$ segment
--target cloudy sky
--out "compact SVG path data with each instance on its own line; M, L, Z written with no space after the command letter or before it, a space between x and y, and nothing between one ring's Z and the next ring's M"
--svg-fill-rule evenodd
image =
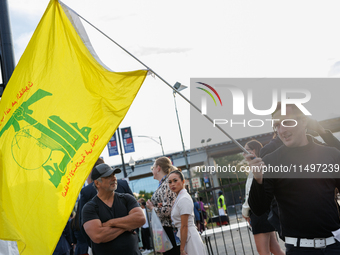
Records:
M102 0L91 1L84 0L67 0L63 2L124 47L171 84L179 82L189 87L182 92L186 97L190 97L190 83L190 78L265 77L283 78L288 77L327 77L333 64L340 60L340 38L338 34L340 21L338 13L340 5L339 1L234 1L161 1L152 0L124 1ZM131 126L133 135L140 135L156 137L161 136L165 153L182 150L173 99L172 92L160 79L148 76L121 126ZM17 63L48 4L48 0L8 0L16 61ZM85 27L96 52L104 63L114 71L126 71L146 68L130 57L97 31L85 23ZM134 137L136 152L125 155L125 162L131 157L135 160L161 155L161 146L150 139ZM190 149L190 107L185 101L177 96L178 111L182 128L185 147ZM119 156L109 157L106 148L102 154L106 162L117 165L121 162ZM191 142L192 146L200 146L200 139ZM217 143L228 139L223 137L210 143ZM207 139L209 134L202 133L202 139Z

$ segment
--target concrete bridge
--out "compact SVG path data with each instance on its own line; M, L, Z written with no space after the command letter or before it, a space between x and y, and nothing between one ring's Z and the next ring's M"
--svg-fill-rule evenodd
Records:
M217 158L229 155L240 153L242 151L231 141L227 141L229 142L225 142L209 145L204 147L196 148L191 149L186 151L188 159L189 167L190 168L203 165L209 166L213 166L216 164L214 158ZM128 164L125 165L129 180L131 181L153 176L150 170L154 163L155 157L137 161L133 171ZM340 139L340 129L340 117L321 121L320 120L320 124L326 129L328 129L334 133ZM237 140L240 144L244 144L251 139L255 139L259 141L264 145L268 143L273 137L273 132L266 133L242 138ZM165 155L172 159L175 166L185 170L186 168L185 160L183 151ZM116 176L120 179L124 177L122 172ZM309 132L313 137L318 135L315 133ZM122 168L122 165L117 165L113 167L118 167Z

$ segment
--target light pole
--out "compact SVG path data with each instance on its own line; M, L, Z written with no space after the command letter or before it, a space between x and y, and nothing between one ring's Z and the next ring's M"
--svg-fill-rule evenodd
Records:
M0 69L2 81L0 84L0 98L2 95L2 93L10 78L12 74L15 67L14 54L13 44L10 23L7 0L1 0L0 3Z
M207 147L209 142L213 139L209 138L208 137L207 141L204 140L206 139L202 139L201 142L203 148L203 144L206 142L206 145L205 147Z
M204 147L204 149L206 154L207 160L208 165L209 163L209 158L207 149L208 143L213 139L209 138L205 141L205 139L203 139L201 140L202 148ZM204 143L206 143L205 147L204 144Z
M204 149L206 154L207 160L206 159L208 165L209 163L209 158L207 149L208 143L213 139L209 138L205 141L205 139L202 139L201 141L202 147L203 149L203 145L204 147ZM205 147L204 145L203 144L206 143Z
M162 155L164 156L164 154L165 156L163 147L162 143L161 136L157 137L154 137L142 135L138 135L133 137L143 137L148 138L152 140L161 146L162 151ZM159 139L159 143L157 140L154 139L157 138Z
M188 172L189 176L190 191L191 190L193 190L192 182L191 177L191 173L189 167L186 150L185 149L182 132L179 119L177 108L176 99L175 94L176 96L176 91L180 91L187 88L187 87L178 82L176 82L176 83L173 87L176 89L172 91L174 92L173 93L175 108L178 124L180 135L183 149L184 159L185 157L186 168Z
M120 149L122 162L122 166L123 170L124 178L127 178L127 174L126 172L124 159L122 147L121 142L120 133L120 129L119 127L117 128L118 140Z

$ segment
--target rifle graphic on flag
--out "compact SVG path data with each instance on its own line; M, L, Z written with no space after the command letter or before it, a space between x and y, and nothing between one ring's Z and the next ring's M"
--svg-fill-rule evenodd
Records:
M147 70L115 73L103 66L86 39L77 16L69 9L55 0L51 0L38 26L12 75L0 103L0 239L17 241L20 254L52 254L69 217L81 188L84 182L102 151L125 116L140 88L147 74Z

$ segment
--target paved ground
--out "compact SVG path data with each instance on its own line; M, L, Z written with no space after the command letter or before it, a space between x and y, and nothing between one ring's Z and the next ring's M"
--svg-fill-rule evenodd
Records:
M246 255L251 254L258 254L256 248L252 232L250 231L246 222L243 218L237 220L235 215L230 217L231 224L227 226L213 228L208 230L202 234L202 240L206 243L208 242L209 250L210 253L206 253L215 255L219 254L236 255L242 254ZM284 242L279 239L279 243L282 249L285 251ZM210 245L209 243L210 238Z
M249 230L245 223L241 224L232 224L229 230L225 229L226 227L223 228L223 232L221 231L210 234L205 238L203 234L202 239L206 244L210 236L210 245L208 241L209 253L206 254L215 254L213 255L220 254L236 255L242 254L246 255L251 254L257 254L256 247L254 241L253 234ZM284 243L280 240L279 242L282 249L285 250Z

